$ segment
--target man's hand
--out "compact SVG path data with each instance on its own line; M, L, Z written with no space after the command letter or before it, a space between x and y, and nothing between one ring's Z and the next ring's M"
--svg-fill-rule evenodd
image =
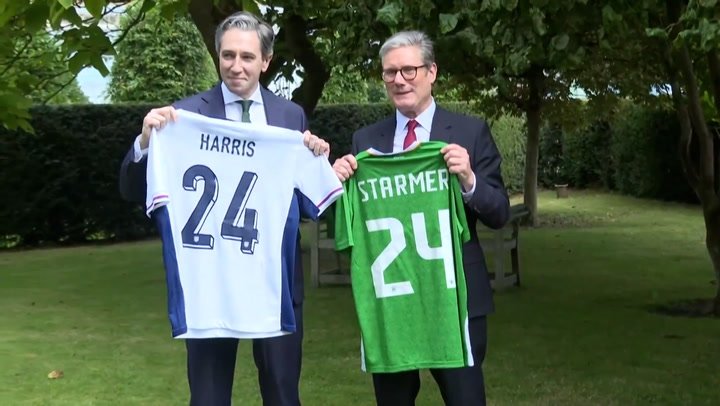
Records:
M303 141L305 146L311 150L314 154L316 156L322 155L329 156L330 150L330 146L327 142L313 134L309 131L305 131Z
M140 148L144 150L144 149L148 148L152 128L159 130L163 128L168 122L172 121L174 122L177 118L176 110L171 106L166 106L152 110L144 117L140 142Z
M336 160L333 165L333 169L335 172L339 180L344 181L350 178L354 173L357 168L357 162L354 156L350 154L348 154Z
M457 174L464 190L469 191L473 189L475 182L475 176L472 170L469 159L469 155L466 149L456 144L450 144L443 147L440 151L443 155L449 171L450 173Z

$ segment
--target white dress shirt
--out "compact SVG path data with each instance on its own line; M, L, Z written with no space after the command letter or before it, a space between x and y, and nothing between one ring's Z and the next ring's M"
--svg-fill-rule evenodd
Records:
M421 113L415 119L418 123L415 128L416 142L422 143L430 140L430 132L432 127L432 123L436 109L436 104L433 97L430 105ZM411 119L402 114L399 110L396 110L396 127L393 142L393 152L399 152L403 150L404 139L407 134L407 127L408 123ZM475 180L474 178L472 190L466 192L463 187L463 198L466 202L471 198L475 190Z
M242 111L242 107L240 103L235 103L243 98L230 91L224 82L220 84L224 102L226 118L233 121L241 121ZM249 99L253 101L249 108L250 122L257 124L268 124L259 83ZM141 135L138 135L134 143L134 162L138 162L147 156L148 149L140 149L140 143Z

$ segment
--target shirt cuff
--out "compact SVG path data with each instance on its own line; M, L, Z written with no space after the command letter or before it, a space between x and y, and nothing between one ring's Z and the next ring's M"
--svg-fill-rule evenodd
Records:
M148 153L148 149L141 149L140 147L140 143L141 135L138 135L135 140L134 145L133 143L134 158L134 162L137 163L139 162L146 157Z
M474 180L472 189L469 191L462 191L462 197L464 202L468 202L472 197L474 193L476 186L477 182L476 181L475 175L473 173Z

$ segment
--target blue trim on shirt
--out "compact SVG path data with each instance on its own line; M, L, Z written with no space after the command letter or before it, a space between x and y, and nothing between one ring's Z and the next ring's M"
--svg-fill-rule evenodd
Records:
M153 211L152 216L161 237L164 266L166 273L167 299L168 315L171 325L173 337L187 333L187 326L185 310L184 293L180 279L176 253L173 238L172 228L167 207L163 206Z

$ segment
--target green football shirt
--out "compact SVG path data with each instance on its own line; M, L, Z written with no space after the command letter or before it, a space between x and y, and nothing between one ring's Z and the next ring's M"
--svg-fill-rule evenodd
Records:
M457 176L450 174L440 150L446 143L430 141L400 153L382 154L373 150L363 151L356 156L358 166L353 177L344 183L345 192L336 207L336 249L341 250L351 248L351 275L352 287L362 338L362 353L363 369L369 372L394 372L426 368L445 368L469 366L473 364L467 325L467 294L461 256L462 244L470 238L464 211L460 186Z

